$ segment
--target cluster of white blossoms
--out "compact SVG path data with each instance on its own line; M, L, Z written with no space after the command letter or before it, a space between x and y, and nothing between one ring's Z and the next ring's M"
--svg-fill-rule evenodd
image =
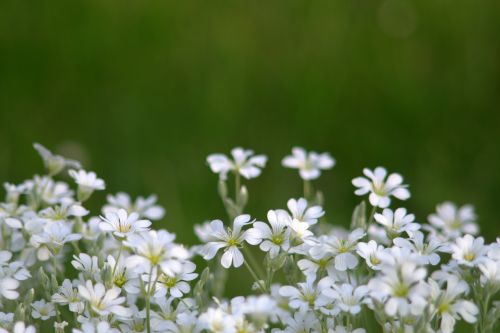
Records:
M0 207L0 332L31 333L38 332L107 333L143 332L200 333L300 333L427 332L444 333L453 332L457 321L463 321L469 331L494 333L500 317L500 238L490 245L477 235L479 230L473 207L469 205L459 207L449 202L438 205L435 213L428 216L428 223L418 223L415 216L399 205L411 196L402 176L380 167L362 170L365 177L354 178L355 194L368 197L368 204L363 201L354 210L349 230L328 223L323 208L323 195L313 189L312 181L336 164L328 153L307 152L301 148L294 148L291 155L281 160L284 167L298 169L304 188L303 197L289 199L284 207L268 210L266 218L253 218L246 209L249 196L243 181L259 177L268 157L240 148L233 149L231 157L221 154L210 155L207 159L210 168L219 175L218 191L229 218L211 220L194 227L201 244L186 246L176 243L174 234L154 226L166 213L153 196L134 199L122 192L108 197L101 210L94 215L85 205L95 192L105 190L105 182L94 173L83 169L79 163L54 154L39 144L34 144L46 167L46 175L36 176L19 184L5 183L6 196ZM249 295L231 298L223 297L226 287L236 283L228 277L228 271L235 268L247 270L252 280L248 285ZM69 183L53 178L62 174L69 174ZM234 192L228 189L228 182L234 183Z

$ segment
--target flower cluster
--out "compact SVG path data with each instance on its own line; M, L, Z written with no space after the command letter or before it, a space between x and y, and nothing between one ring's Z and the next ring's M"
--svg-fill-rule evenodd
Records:
M267 157L241 148L232 149L231 157L221 154L210 155L207 160L211 170L219 175L218 189L228 217L205 222L194 227L201 244L187 246L177 243L175 235L154 225L165 215L165 209L157 205L155 196L133 200L124 192L109 196L101 210L93 214L86 204L94 192L104 190L107 185L93 172L84 170L78 162L54 154L39 144L34 144L46 167L46 173L18 184L5 183L6 196L0 207L0 332L30 333L39 332L105 333L145 332L200 333L362 333L377 325L383 332L453 332L457 321L462 321L477 332L494 332L500 317L500 304L496 299L500 290L500 238L490 245L477 235L479 231L473 207L469 205L459 207L449 201L440 205L423 223L400 204L411 195L400 174L387 172L383 167L363 170L364 177L352 179L356 195L369 197L355 208L349 230L330 224L323 208L323 195L312 188L312 182L335 165L335 160L327 153L306 152L303 148L294 148L291 155L282 160L283 166L298 169L304 185L303 194L264 214L265 218L253 217L246 211L248 192L243 182L258 177L266 165ZM236 268L246 270L253 281L248 285L251 295L229 298L224 297L225 286L233 284L227 273ZM56 179L66 169L72 183ZM226 184L234 180L234 196Z

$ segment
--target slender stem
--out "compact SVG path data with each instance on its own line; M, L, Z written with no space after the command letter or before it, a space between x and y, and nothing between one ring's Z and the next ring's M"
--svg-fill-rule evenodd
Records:
M308 180L304 180L303 183L303 193L304 197L306 200L310 200L312 189L311 182Z
M261 292L266 292L266 288L263 285L255 272L250 265L251 264L248 264L246 260L244 260L244 264L249 271L252 276L261 290L263 291Z
M377 206L373 206L371 211L370 214L367 225L370 225L373 221L374 215L376 212Z
M120 246L118 256L117 256L115 265L114 266L112 272L112 279L114 279L114 275L116 271L117 267L119 263L120 258L122 253L123 248L123 244L121 241Z
M245 255L249 260L251 265L255 267L258 274L258 276L264 276L264 272L262 271L261 267L257 262L252 252L249 248L245 247L243 247L243 251Z
M151 285L151 281L153 269L153 267L152 265L149 271L148 286L146 292L146 296L145 300L146 306L146 319L147 329L147 333L151 333L150 314L150 295L152 287Z
M241 184L240 173L239 175L238 169L235 173L235 201L238 202Z

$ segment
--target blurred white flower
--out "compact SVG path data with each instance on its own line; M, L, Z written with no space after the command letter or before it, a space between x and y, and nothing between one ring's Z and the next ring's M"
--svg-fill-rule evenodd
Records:
M456 260L459 264L464 265L470 267L476 266L484 260L486 256L488 248L484 244L484 238L481 237L475 238L471 235L467 234L467 235L456 239L455 243L451 244L452 258Z
M462 318L469 323L474 323L479 312L479 310L475 304L462 298L467 294L469 289L468 285L465 281L459 280L458 276L450 275L446 282L446 289L444 290L438 283L431 279L429 279L431 305L441 319L440 324L441 333L453 333L456 319Z
M43 300L36 301L31 304L32 308L31 314L33 318L38 319L44 320L44 321L49 319L50 318L55 316L56 314L55 308L53 303L47 302L46 301L42 299Z
M483 286L487 284L487 283L492 285L495 287L500 287L500 261L496 261L489 259L484 259L478 266L481 272L481 276L480 280Z
M89 278L95 279L98 275L100 271L100 268L98 264L98 257L92 255L92 257L85 253L80 253L78 256L76 255L73 256L74 260L71 261L71 263L75 269L84 273Z
M282 286L279 290L280 295L289 299L289 306L294 309L296 309L300 312L307 312L308 309L313 309L318 306L317 302L322 290L318 285L314 283L314 279L308 278L305 282L301 282L297 283L297 287L291 286Z
M325 253L335 255L335 269L342 271L355 268L358 264L358 259L354 253L355 252L358 241L366 235L363 230L359 228L354 230L344 237L334 235L325 240L325 242L320 246L315 246L311 248L310 253L314 259L320 259L324 257Z
M282 161L282 166L289 168L298 169L301 178L305 180L310 180L317 179L321 174L321 170L327 170L332 168L335 164L334 158L327 153L323 153L319 154L313 151L307 153L303 148L299 147L293 147L292 150L292 155L286 156Z
M258 177L261 173L261 169L265 167L268 158L264 155L254 155L253 151L238 147L231 150L232 159L223 154L212 154L207 157L207 161L210 167L213 172L219 174L221 179L226 180L228 172L234 172L239 174L243 177L247 179Z
M364 259L369 267L375 270L380 270L381 266L380 253L384 253L385 249L382 245L378 245L374 240L370 240L368 243L360 242L357 245L357 251L358 255Z
M419 231L415 231L409 239L399 237L394 239L393 241L396 246L407 249L411 252L417 254L420 262L424 265L430 264L434 266L438 264L440 260L439 252L444 253L450 252L448 244L440 241L435 237L431 235L426 242L424 238L424 234Z
M93 191L98 190L105 190L105 184L103 180L97 177L97 175L93 172L87 172L84 170L79 170L77 171L73 169L69 170L69 174L75 181L78 185L78 200L83 202L89 198Z
M77 161L65 158L59 155L55 155L42 145L38 143L34 143L33 146L35 148L42 158L45 166L50 176L57 174L66 167L72 167L70 168L80 169L81 167L80 163Z
M108 322L104 321L88 321L90 322L85 322L81 325L80 329L73 329L73 333L120 333L120 329L112 328Z
M402 233L405 232L410 236L414 232L420 228L420 224L414 222L414 218L415 218L413 214L407 214L406 208L399 208L393 211L389 208L384 209L382 214L376 213L373 218L386 229L389 238L393 238Z
M426 297L428 293L428 288L423 281L426 276L426 269L418 266L417 264L411 261L405 261L394 267L384 267L381 275L371 279L368 284L370 291L372 297L379 302L384 303L385 312L392 317L398 314L402 316L413 315L420 315L427 304Z
M362 304L366 303L365 299L369 296L369 288L365 286L361 286L353 287L351 284L345 283L341 285L335 285L331 288L326 288L322 290L322 294L330 299L335 302L334 306L337 306L342 312L346 312L354 315L358 314L361 310Z
M476 222L476 215L474 211L474 207L471 205L465 205L461 207L458 207L451 202L445 202L438 205L436 209L436 213L429 215L428 220L431 225L439 230L449 239L454 239L463 235L464 234L468 234L475 235L479 232L479 228Z
M214 333L236 333L236 320L230 315L224 312L222 309L218 308L217 309L209 308L208 310L200 315L199 320L203 328L204 328Z
M369 197L370 205L383 208L389 207L391 201L390 197L393 196L401 200L405 200L410 197L410 193L406 187L408 186L402 184L403 180L402 175L395 173L390 174L386 180L387 173L386 169L382 167L376 167L373 171L367 168L363 169L363 173L368 178L362 177L357 177L352 180L352 184L358 188L355 192L356 195L361 196L370 193Z
M57 303L63 305L69 305L69 311L77 313L82 313L84 309L84 304L80 298L78 294L78 289L74 288L72 283L69 279L65 279L62 284L59 288L58 292L52 295L52 302Z
M163 230L156 231L152 230L129 235L123 244L130 247L134 250L135 255L129 256L126 260L126 266L130 268L137 268L143 272L148 272L150 268L160 266L165 273L172 274L181 270L181 261L188 258L189 253L184 247L174 243L175 235Z
M108 204L104 206L102 210L104 215L110 212L116 212L121 209L125 209L128 213L128 214L135 213L139 214L139 218L145 218L153 221L162 219L165 214L165 209L162 207L156 204L157 199L156 195L151 195L145 198L140 196L133 202L128 194L123 192L120 192L115 195L108 195L107 198Z
M37 254L38 260L45 261L49 259L51 255L54 255L67 243L79 240L82 236L77 233L72 233L72 227L69 223L61 222L52 222L45 227L43 233L35 234L31 237L30 242L34 247L38 249Z
M36 333L36 330L34 326L32 325L27 326L24 322L16 322L11 332L7 331L6 329L0 328L0 333Z

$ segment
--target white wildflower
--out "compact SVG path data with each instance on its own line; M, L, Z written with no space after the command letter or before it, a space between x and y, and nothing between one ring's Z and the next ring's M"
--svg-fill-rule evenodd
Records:
M47 302L46 301L42 299L43 300L36 301L32 303L32 311L31 313L32 317L36 319L47 320L52 317L56 316L56 311L53 303Z
M225 228L222 221L218 220L215 220L210 223L211 232L216 241L211 241L205 244L200 250L201 254L205 260L209 260L215 257L215 256L220 249L224 249L224 253L221 258L221 264L224 268L228 268L232 265L237 268L242 265L244 261L243 255L239 249L247 240L252 238L248 236L247 231L243 231L242 227L251 223L251 217L248 215L240 215L235 218L233 222L233 228Z
M207 161L212 171L218 174L223 180L226 179L228 172L234 172L239 174L243 177L247 179L258 177L260 174L267 161L267 157L264 155L254 155L253 151L238 147L231 150L232 159L223 154L212 154L207 157Z
M310 180L317 179L320 175L322 170L327 170L332 168L335 164L334 158L327 153L323 153L319 154L313 151L307 153L303 148L299 147L294 147L292 150L292 155L286 156L282 161L282 166L289 168L298 169L301 178L305 180Z
M139 214L134 212L129 215L125 209L119 209L113 212L111 211L106 213L105 217L101 217L103 221L101 222L99 226L102 231L108 232L112 232L114 236L120 239L125 238L128 234L145 231L149 230L151 223L149 220L139 220Z
M390 197L393 196L401 200L405 200L410 197L410 193L406 187L408 186L402 184L403 180L402 176L396 173L390 174L386 180L387 173L386 169L382 167L378 167L373 170L366 168L362 171L367 178L363 177L357 177L352 180L352 184L358 188L355 192L355 194L361 196L370 193L369 198L371 205L376 207L385 208L389 206L391 201Z

